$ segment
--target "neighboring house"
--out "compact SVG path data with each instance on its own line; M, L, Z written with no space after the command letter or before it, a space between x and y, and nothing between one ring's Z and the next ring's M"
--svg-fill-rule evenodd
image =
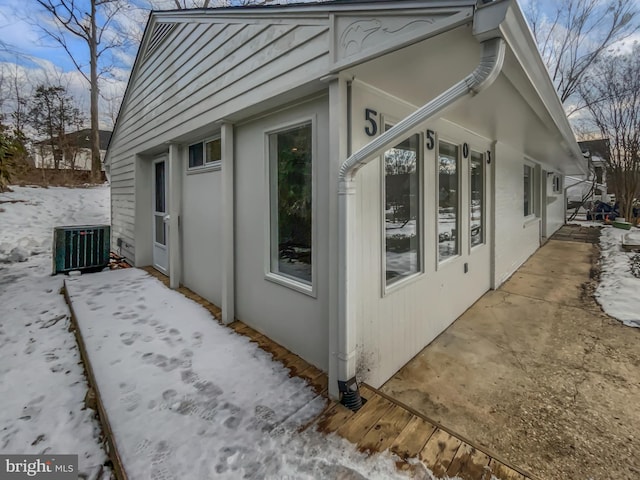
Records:
M90 128L68 133L63 136L62 142L58 143L56 138L56 144L60 146L59 150L55 152L59 157L58 167L62 169L85 170L91 170L91 142L90 138L91 132ZM51 140L44 140L34 144L34 160L36 168L55 168L55 163L54 152L51 146ZM112 133L111 131L99 130L100 148L100 155L102 163L102 170L104 170L104 160L106 152Z
M584 175L580 176L571 176L566 178L567 196L567 200L570 208L581 203L585 200L585 204L590 204L595 201L602 201L609 204L613 193L607 186L606 167L610 157L609 139L598 139L579 142L577 142L591 165L590 171L594 173L588 176Z
M516 1L434 0L430 1L347 1L263 7L244 7L152 12L140 47L106 159L111 172L113 246L136 266L152 265L169 275L172 287L182 284L222 307L223 322L238 318L329 373L331 395L357 378L378 387L490 289L501 285L564 221L563 175L587 173L587 167L523 16Z

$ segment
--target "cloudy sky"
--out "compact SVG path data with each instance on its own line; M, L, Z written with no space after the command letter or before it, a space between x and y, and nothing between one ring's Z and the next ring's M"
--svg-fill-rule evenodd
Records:
M6 78L17 78L23 91L23 95L28 96L40 82L65 85L70 94L76 99L81 110L89 112L89 94L88 83L76 67L65 50L45 33L46 29L55 32L55 26L36 0L0 0L0 71L7 84ZM105 52L102 64L109 67L103 74L100 87L101 97L101 127L111 128L115 119L148 15L151 9L175 8L174 0L122 0L122 7L115 16L106 42L113 39L126 45ZM88 50L86 44L77 39L71 41L68 46L83 71L88 75ZM554 0L518 0L525 12L534 1L543 7L556 4ZM0 99L0 107L4 112L11 111L11 96L3 95ZM76 0L76 3L89 5L89 0ZM634 2L640 6L640 0L629 0ZM183 2L191 2L199 0L179 0ZM212 4L224 0L211 0ZM633 38L640 40L640 34Z

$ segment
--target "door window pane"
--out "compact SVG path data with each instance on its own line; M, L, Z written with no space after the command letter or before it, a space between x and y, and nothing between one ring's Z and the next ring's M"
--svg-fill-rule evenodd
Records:
M163 215L155 215L155 240L157 244L165 245L165 225Z
M165 163L166 162L163 161L155 163L155 212L165 212Z
M271 194L271 271L311 284L312 278L312 130L311 123L288 130L270 135L270 172Z
M470 196L470 243L472 247L482 244L484 240L484 158L482 154L477 152L471 152L470 170L470 185L471 189Z
M420 228L419 207L421 199L419 188L419 162L418 157L419 135L413 135L393 148L385 152L384 157L385 181L384 185L385 193L385 243L386 265L386 283L389 285L407 276L418 272L420 268Z
M438 199L438 226L439 260L442 261L459 254L458 234L459 204L458 200L459 194L458 189L459 182L458 177L459 173L458 162L458 146L443 142L439 142L439 147L438 186L439 190Z

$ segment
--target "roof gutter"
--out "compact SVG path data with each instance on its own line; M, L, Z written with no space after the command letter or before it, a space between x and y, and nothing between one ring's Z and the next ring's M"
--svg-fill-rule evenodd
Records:
M339 202L338 207L339 235L338 246L339 256L338 341L337 364L338 387L342 397L342 402L355 410L362 405L353 399L359 396L356 378L356 327L355 304L352 299L356 290L354 273L357 267L355 262L356 240L355 224L356 210L356 190L354 178L358 170L404 138L408 133L466 96L473 96L490 86L498 76L502 68L505 54L505 43L498 33L493 36L502 20L501 15L487 15L490 5L477 9L474 19L475 26L478 15L482 10L483 20L489 18L493 20L490 30L485 23L481 32L474 31L475 36L483 35L481 58L479 64L472 73L426 104L350 156L342 165L339 172Z

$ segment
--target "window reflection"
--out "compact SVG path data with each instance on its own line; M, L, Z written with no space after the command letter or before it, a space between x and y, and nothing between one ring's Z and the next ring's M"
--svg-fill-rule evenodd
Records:
M483 154L476 152L472 152L470 164L470 185L471 189L470 196L470 242L472 247L484 243L484 167Z
M439 167L438 186L439 190L438 199L438 226L439 260L442 261L459 254L458 231L459 206L458 199L459 194L458 189L458 174L459 170L458 165L458 146L443 142L439 142Z
M385 184L385 242L386 264L386 281L388 285L419 271L419 255L420 235L419 206L420 202L418 149L419 141L419 135L413 135L384 154Z

